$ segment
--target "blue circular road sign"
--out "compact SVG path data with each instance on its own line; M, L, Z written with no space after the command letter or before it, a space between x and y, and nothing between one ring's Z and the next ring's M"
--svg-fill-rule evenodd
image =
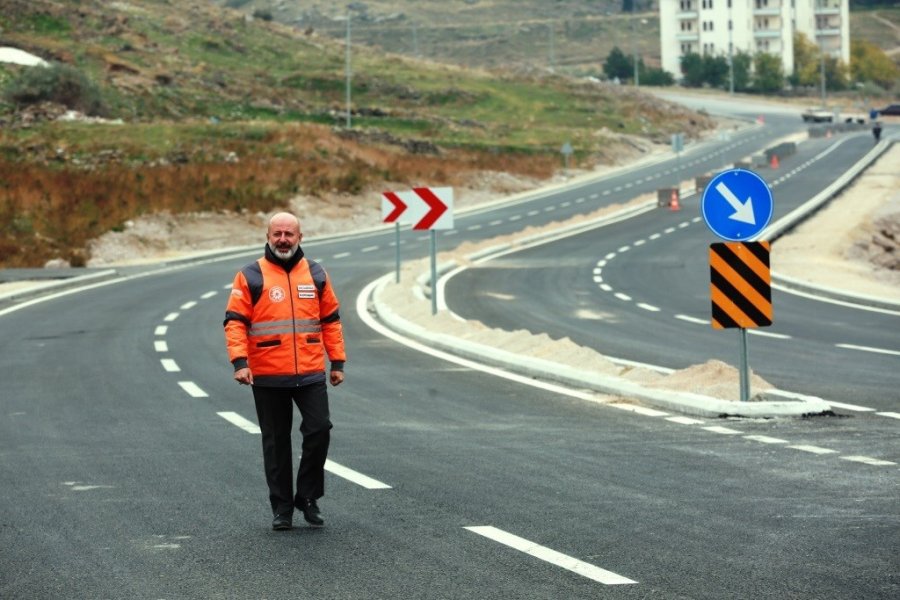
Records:
M701 213L709 229L721 238L731 241L745 241L752 238L763 230L770 222L773 212L773 197L767 184L758 174L745 169L733 169L717 174L706 187L701 198Z

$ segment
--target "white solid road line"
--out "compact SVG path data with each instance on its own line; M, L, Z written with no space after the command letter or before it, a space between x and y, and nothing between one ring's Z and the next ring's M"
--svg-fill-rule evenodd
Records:
M658 417L667 416L669 413L662 411L637 405L617 402L608 403L609 406L647 416Z
M636 584L637 582L612 572L555 551L491 526L470 526L465 529L544 561L571 571L577 574L606 585Z
M900 413L892 412L877 412L876 414L880 416L890 417L891 418L900 419Z
M369 489L391 489L391 486L379 481L327 459L325 465L325 470L333 474L343 478L364 488Z
M193 382L189 381L179 381L178 384L191 396L195 398L202 398L209 397L208 394Z
M850 404L831 401L829 399L828 404L833 407L844 408L842 409L860 412L873 412L877 409Z

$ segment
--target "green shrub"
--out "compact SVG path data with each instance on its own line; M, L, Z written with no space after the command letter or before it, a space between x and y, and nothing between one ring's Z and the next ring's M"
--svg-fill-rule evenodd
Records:
M99 88L80 71L69 65L54 63L47 67L33 67L23 70L21 74L7 83L4 88L4 97L14 105L21 107L47 101L61 104L89 115L102 115L105 111Z

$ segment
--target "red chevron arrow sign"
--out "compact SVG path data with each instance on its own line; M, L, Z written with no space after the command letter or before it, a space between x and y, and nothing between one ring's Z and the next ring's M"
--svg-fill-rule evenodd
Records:
M411 191L395 192L383 192L381 206L383 223L394 223L411 224L414 230L453 229L453 189L449 187L441 188L415 188Z

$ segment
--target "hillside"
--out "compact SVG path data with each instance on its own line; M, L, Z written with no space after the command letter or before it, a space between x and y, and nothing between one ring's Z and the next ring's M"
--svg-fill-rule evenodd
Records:
M566 141L576 149L570 165L588 169L645 153L678 131L693 139L714 125L711 119L628 89L545 74L470 70L361 49L352 56L352 128L345 127L345 45L317 32L258 19L199 0L133 0L129 2L29 0L0 0L0 45L20 48L71 71L0 64L0 84L6 92L0 107L0 225L0 266L38 266L55 257L83 265L88 241L138 215L162 211L264 211L282 207L297 193L319 199L338 192L362 199L389 185L464 184L486 170L547 179L562 165L559 150ZM47 102L21 101L22 80L28 73L64 73L70 80L34 83L37 90L57 93ZM70 81L101 121L65 113L74 94Z
M660 67L658 0L636 0L636 13L623 12L621 0L419 0L370 0L341 4L318 0L291 2L284 0L214 0L219 4L336 38L345 38L347 14L351 17L352 35L355 42L379 48L392 53L479 68L549 69L575 75L601 75L603 62L613 48L618 47L629 55L636 53L650 67ZM856 9L851 1L850 38L869 41L900 63L900 6L890 7L888 2L873 9Z

